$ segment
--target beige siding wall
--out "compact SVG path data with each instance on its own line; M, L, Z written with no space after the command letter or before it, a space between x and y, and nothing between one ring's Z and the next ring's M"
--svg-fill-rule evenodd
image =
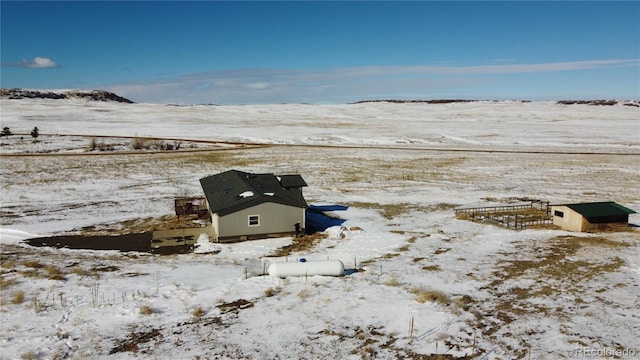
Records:
M584 217L578 213L571 209L565 206L552 206L551 208L553 216L553 224L558 226L562 229L570 231L574 231L579 232L586 231L588 223ZM559 216L556 212L561 212L563 216Z
M225 237L251 235L290 232L294 232L296 222L300 222L302 227L305 227L304 209L296 207L273 203L265 203L224 216L218 217L217 222L217 237ZM257 226L249 226L249 216L258 216L259 222Z

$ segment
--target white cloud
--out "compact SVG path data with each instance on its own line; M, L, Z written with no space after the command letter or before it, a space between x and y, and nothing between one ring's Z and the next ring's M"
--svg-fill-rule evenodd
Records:
M59 67L59 65L49 58L43 57L36 57L32 60L24 60L18 65L22 67L33 68L55 68Z
M640 68L640 59L620 60L606 60L521 64L492 63L488 65L460 66L376 66L322 69L245 69L213 71L157 80L111 86L110 90L136 101L166 103L260 104L289 102L332 103L342 103L370 99L393 98L424 98L477 96L484 93L488 96L498 96L494 89L500 89L500 79L508 75L551 74L584 70L604 70L614 68ZM486 93L490 83L493 93Z
M256 83L250 83L246 85L247 88L251 90L263 90L269 88L270 86L268 83L260 82Z

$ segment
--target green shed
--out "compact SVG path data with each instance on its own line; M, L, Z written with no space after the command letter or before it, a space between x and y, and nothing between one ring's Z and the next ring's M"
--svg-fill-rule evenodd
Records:
M628 219L630 214L637 212L614 202L593 202L591 203L563 204L564 205L552 205L551 209L553 216L553 224L565 230L581 232L586 232L616 230L628 227Z

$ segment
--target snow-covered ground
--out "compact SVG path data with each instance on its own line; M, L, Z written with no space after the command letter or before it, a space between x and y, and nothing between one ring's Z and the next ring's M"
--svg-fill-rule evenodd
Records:
M151 137L275 144L269 147L186 153L127 154L106 156L50 156L1 156L0 236L2 248L1 358L83 359L88 358L250 358L254 359L293 358L377 359L422 358L436 354L479 359L551 359L601 356L639 358L640 251L638 231L581 235L547 228L516 231L455 219L455 207L501 204L528 197L556 202L613 201L640 211L640 109L632 106L557 105L551 102L485 102L442 104L404 104L374 103L343 105L197 106L103 103L74 100L0 100L1 126L26 135L36 125L44 138L52 134L125 137ZM174 195L201 194L199 178L230 169L254 172L300 173L309 185L304 191L309 204L348 204L345 226L360 229L345 233L343 238L332 233L309 252L291 254L288 259L342 259L347 268L360 270L343 277L280 278L253 275L256 264L293 240L286 238L213 246L220 251L169 256L27 247L20 240L37 236L116 228L136 219L152 219L172 214ZM64 150L81 137L47 137ZM640 215L633 214L629 222L640 224ZM17 152L7 146L0 154ZM24 147L38 147L25 139Z

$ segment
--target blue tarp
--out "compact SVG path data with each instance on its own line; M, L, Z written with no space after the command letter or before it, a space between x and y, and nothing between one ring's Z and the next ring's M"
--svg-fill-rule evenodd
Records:
M324 213L324 211L343 211L348 209L348 206L336 205L310 205L306 210L305 215L306 227L305 232L309 234L319 231L324 231L329 227L342 225L347 220L332 217Z
M327 211L344 211L348 209L348 207L343 205L309 205L308 209L309 209L322 212Z

